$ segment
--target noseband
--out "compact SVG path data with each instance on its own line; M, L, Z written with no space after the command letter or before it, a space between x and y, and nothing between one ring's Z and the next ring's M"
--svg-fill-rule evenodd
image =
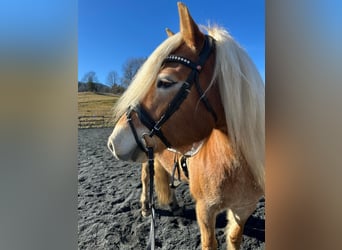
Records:
M203 47L199 55L199 60L195 62L183 57L175 55L170 55L164 59L163 64L168 63L180 63L192 69L184 83L169 104L166 110L159 120L155 121L144 108L140 105L133 107L131 107L127 110L126 115L128 122L137 144L141 150L147 153L147 148L142 142L138 135L132 120L132 112L134 111L137 115L141 123L150 130L147 136L151 137L154 135L158 136L167 148L172 148L171 144L164 135L161 130L161 126L176 112L187 97L190 92L192 85L194 84L202 102L213 117L216 122L217 120L217 116L199 84L199 74L209 56L215 48L215 40L211 36L205 35L205 39Z

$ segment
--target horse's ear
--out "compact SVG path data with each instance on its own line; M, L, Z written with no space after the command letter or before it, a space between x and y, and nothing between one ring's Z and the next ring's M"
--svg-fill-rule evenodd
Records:
M174 35L174 33L168 28L166 28L166 32L168 37L170 37Z
M204 35L199 29L199 28L192 18L187 7L182 3L178 1L178 8L180 20L180 31L186 44L192 48L199 49L201 46L204 40Z

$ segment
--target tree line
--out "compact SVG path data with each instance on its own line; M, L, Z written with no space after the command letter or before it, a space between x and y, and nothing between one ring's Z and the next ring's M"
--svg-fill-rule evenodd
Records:
M122 77L120 77L118 73L114 70L110 71L107 76L105 84L99 82L97 77L96 72L92 71L87 72L82 79L82 81L78 82L78 91L81 92L87 91L96 92L102 92L118 94L122 94L127 88L135 75L144 62L145 62L146 58L130 58L123 64L122 71Z

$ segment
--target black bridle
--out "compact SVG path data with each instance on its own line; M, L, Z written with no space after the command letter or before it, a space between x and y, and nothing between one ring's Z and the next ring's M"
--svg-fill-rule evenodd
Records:
M199 84L199 75L206 61L215 48L215 40L206 34L203 47L199 55L199 60L195 63L188 59L177 55L170 55L164 59L163 64L168 63L180 63L192 69L187 78L169 104L166 110L159 120L155 121L145 109L140 105L129 108L126 113L127 120L134 136L136 142L140 149L145 152L148 158L148 163L150 176L149 193L149 201L151 209L151 226L149 243L147 249L155 250L155 212L153 200L154 161L154 150L152 145L144 145L136 130L132 120L132 112L134 111L137 115L141 123L150 130L148 134L149 137L156 135L164 144L168 149L172 148L171 144L164 135L161 129L162 125L176 112L187 97L190 92L192 86L194 84L201 100L204 104L206 108L212 115L216 123L217 120L217 116Z
M149 129L148 137L151 137L155 135L159 137L159 138L167 148L172 148L171 144L164 135L161 129L162 125L176 112L187 97L190 92L192 85L194 85L199 95L200 99L216 121L217 121L217 116L213 108L210 104L199 83L199 75L206 61L215 48L215 40L210 36L206 35L203 47L199 55L199 60L195 62L181 56L174 55L170 55L164 59L163 64L172 62L173 63L180 63L192 69L187 78L169 104L163 115L161 115L160 119L156 121L153 119L142 105L131 107L127 110L126 115L129 124L137 144L141 150L147 153L147 149L142 142L137 133L132 120L132 112L136 113L141 123Z

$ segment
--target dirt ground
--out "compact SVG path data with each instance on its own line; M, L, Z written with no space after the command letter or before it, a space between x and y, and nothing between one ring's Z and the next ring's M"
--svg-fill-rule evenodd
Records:
M107 139L113 129L78 129L78 136L78 217L78 249L146 249L149 235L150 223L150 217L145 218L141 216L139 198L140 200L141 184L140 179L141 169L140 165L115 160L106 146ZM173 249L190 250L200 249L200 235L196 220L194 203L190 196L187 184L181 184L176 190L178 200L183 209L183 215L174 216L168 208L156 207L156 243L157 249L169 250ZM248 220L245 227L241 249L265 249L265 200L261 199L254 214ZM216 235L220 249L226 249L224 230L227 222L224 214L220 214L217 219L216 226Z

